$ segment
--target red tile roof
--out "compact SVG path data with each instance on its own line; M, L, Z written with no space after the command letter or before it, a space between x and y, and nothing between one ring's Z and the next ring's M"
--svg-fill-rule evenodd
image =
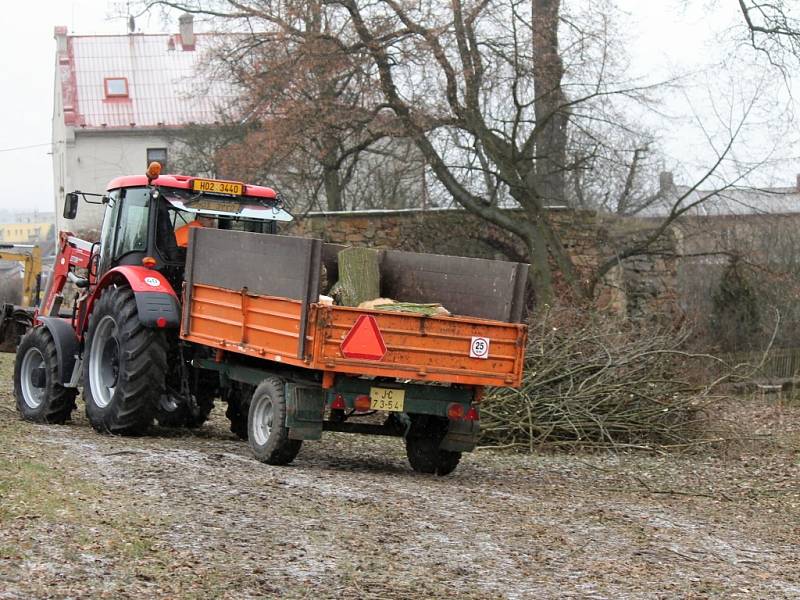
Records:
M66 125L89 128L136 128L177 127L191 123L213 123L219 119L219 109L229 105L233 99L231 87L221 82L205 80L199 73L205 50L211 47L213 36L195 33L195 50L183 50L179 35L165 34L152 35L132 34L128 35L72 36L66 37L66 51L57 57ZM128 98L106 98L104 82L107 78L126 78L128 83ZM56 28L56 35L66 33L65 28Z

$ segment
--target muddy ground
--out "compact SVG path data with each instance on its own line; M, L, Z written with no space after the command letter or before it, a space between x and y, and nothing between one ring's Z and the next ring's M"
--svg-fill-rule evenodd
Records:
M726 411L753 440L682 455L546 454L527 456L484 450L466 456L456 473L446 478L414 474L407 465L401 443L394 439L328 435L322 442L307 443L291 467L270 467L253 461L246 445L229 434L222 409L216 408L211 422L194 434L156 429L152 437L133 439L96 435L87 423L80 404L72 423L64 426L39 426L19 421L14 407L10 377L11 355L0 356L0 598L703 598L720 597L763 598L800 597L800 406L772 398L731 402Z

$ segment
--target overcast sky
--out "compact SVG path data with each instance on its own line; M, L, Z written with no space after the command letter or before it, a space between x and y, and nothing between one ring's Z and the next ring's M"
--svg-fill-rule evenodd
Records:
M53 31L56 25L66 25L72 34L126 33L125 19L117 16L127 3L105 0L41 0L3 4L5 28L0 39L2 66L0 70L0 113L2 120L0 147L0 208L52 210L53 200L52 166L50 152L55 46ZM710 86L721 97L732 88L743 94L743 75L728 79L723 72L717 77L701 71L719 59L719 36L738 19L734 0L719 0L717 9L709 16L706 1L665 0L653 2L621 0L617 3L627 15L623 17L634 72L654 78L676 72L702 72L692 82L688 92L682 92L664 102L663 111L673 121L662 132L670 158L666 167L676 169L678 178L691 176L694 167L710 159L701 147L706 143L700 135L687 133L691 125L691 107L707 112L709 96L704 90ZM796 142L783 131L772 130L782 123L770 116L758 123L765 143L776 137L784 141L781 153L800 154L792 145ZM136 28L146 33L160 32L164 27L156 15L138 20ZM788 185L794 182L794 167L781 163L774 168L781 183ZM782 92L770 89L771 97Z

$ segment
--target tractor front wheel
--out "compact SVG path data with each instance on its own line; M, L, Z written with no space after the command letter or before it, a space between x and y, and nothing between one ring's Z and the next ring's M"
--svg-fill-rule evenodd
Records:
M50 333L43 325L29 330L22 338L17 351L14 372L14 389L18 411L25 420L41 423L63 424L70 416L75 406L76 388L67 388L60 384L58 376L58 362L56 346Z
M131 435L143 433L152 422L159 400L165 389L165 376L167 363L166 340L163 331L146 328L140 322L133 292L128 287L111 287L103 291L93 310L86 339L84 358L84 394L87 418L98 432Z

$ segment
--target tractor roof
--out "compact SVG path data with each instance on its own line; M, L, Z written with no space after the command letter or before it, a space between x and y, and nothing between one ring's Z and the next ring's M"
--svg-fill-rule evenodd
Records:
M109 191L121 188L136 187L141 187L151 185L180 189L191 190L193 180L202 178L179 175L161 175L149 183L146 175L134 175L130 176L124 176L115 178L108 184L107 189ZM263 186L245 184L243 197L248 197L277 200L277 192L271 188Z

